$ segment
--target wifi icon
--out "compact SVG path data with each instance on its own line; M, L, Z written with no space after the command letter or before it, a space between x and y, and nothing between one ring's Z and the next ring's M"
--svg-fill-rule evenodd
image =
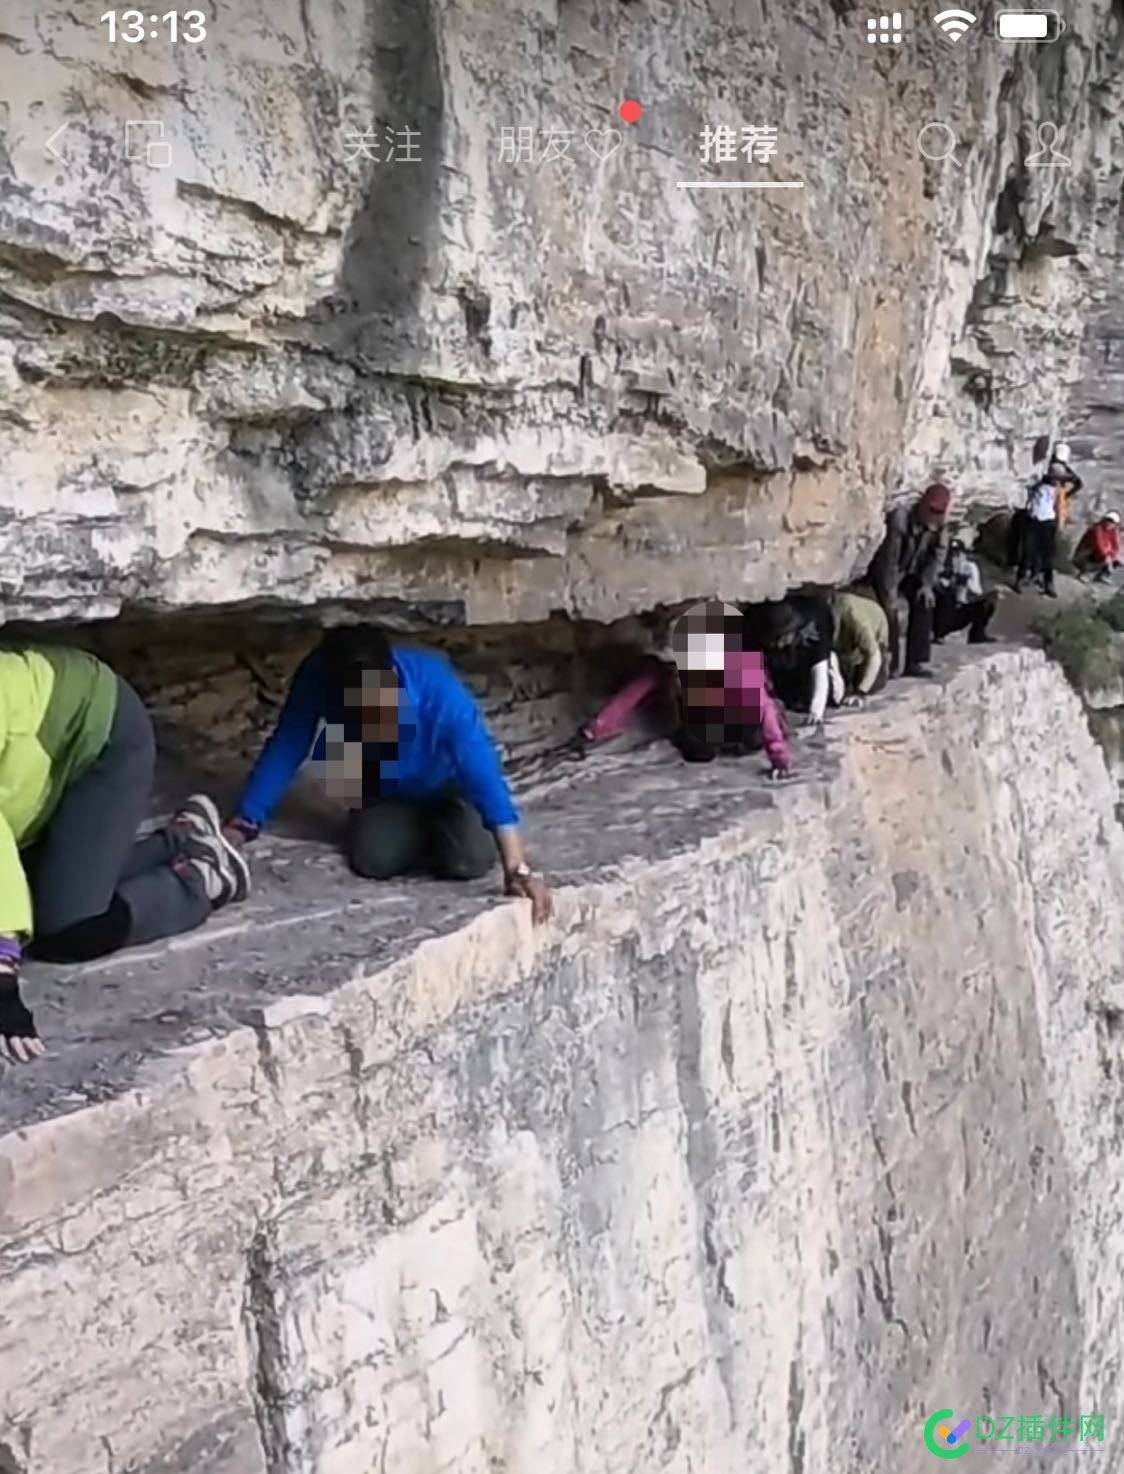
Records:
M977 17L971 13L960 9L947 9L932 17L933 23L938 26L951 42L956 42L975 24Z

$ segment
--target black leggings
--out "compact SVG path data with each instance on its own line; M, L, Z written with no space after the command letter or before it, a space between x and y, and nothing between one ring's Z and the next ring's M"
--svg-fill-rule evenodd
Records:
M1054 579L1054 565L1058 524L1056 520L1039 521L1027 518L1023 557L1018 573L1020 579L1041 576L1045 588L1052 588Z
M32 894L35 929L33 955L56 962L82 961L195 928L210 912L201 877L180 862L177 831L167 828L137 841L136 834L150 803L155 756L155 741L151 721L140 699L128 684L118 679L118 703L109 739L95 763L66 790L44 834L22 858Z
M452 791L427 799L411 799L388 795L349 815L348 854L353 871L364 878L387 879L401 875L422 872L450 879L472 879L482 876L496 864L496 848L477 811L459 793Z

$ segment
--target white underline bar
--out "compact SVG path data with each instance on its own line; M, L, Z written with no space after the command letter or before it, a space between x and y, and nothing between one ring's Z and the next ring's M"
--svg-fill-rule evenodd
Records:
M804 181L677 181L677 187L684 189L799 189L804 188Z

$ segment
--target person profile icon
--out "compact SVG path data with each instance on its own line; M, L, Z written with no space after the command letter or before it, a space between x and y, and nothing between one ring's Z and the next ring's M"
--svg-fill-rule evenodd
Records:
M1060 168L1069 167L1072 161L1056 147L1062 132L1058 125L1051 121L1044 121L1038 125L1037 131L1039 148L1033 152L1028 154L1025 161L1028 168Z

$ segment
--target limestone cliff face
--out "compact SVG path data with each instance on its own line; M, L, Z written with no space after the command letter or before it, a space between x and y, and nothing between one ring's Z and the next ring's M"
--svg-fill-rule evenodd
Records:
M923 18L902 48L869 48L860 14L842 0L791 5L595 1L251 0L215 13L205 45L108 45L94 10L50 0L4 0L0 10L0 544L6 617L91 617L137 602L175 609L255 601L307 606L340 596L452 601L468 622L538 619L556 608L600 619L696 593L767 594L799 579L844 579L869 551L885 500L939 469L963 483L965 500L1004 501L1036 435L1054 429L1071 385L1098 254L1114 234L1120 173L1120 9L1106 0L1074 0L1066 39L1049 48L1004 48L980 32L952 49ZM681 191L677 179L747 172L744 160L714 170L697 156L704 126L776 125L776 174L806 180L806 190L770 196ZM125 122L136 119L165 125L173 166L161 170L125 156ZM356 131L371 128L384 156L386 127L418 129L419 162L375 163L357 154ZM957 164L922 161L914 138L930 119L953 121L962 138ZM1042 119L1058 122L1068 169L1026 168ZM617 99L632 92L648 110L607 158ZM502 129L535 129L532 163L504 162ZM541 163L549 129L573 131L569 158ZM43 146L63 121L58 161Z
M534 936L522 912L503 905L381 967L361 908L349 918L350 958L333 988L309 971L303 995L263 1003L248 1025L143 1064L104 1022L114 994L70 1004L98 1019L94 1043L133 1073L116 1099L36 1122L43 1077L28 1072L0 1103L0 1181L0 1466L24 1474L88 1474L103 1467L159 1474L457 1474L729 1470L894 1474L921 1466L926 1413L1102 1412L1105 1469L1124 1458L1119 1322L1124 1236L1119 1170L1124 931L1124 832L1111 820L1111 785L1073 693L1039 654L997 654L837 725L822 781L748 799L745 766L718 764L685 786L645 767L588 778L567 795L568 838L590 858L610 837L614 861L560 891L557 923ZM159 1009L163 974L137 982ZM654 828L666 842L661 858L644 855Z
M1113 508L1124 513L1124 305L1121 301L1119 284L1124 263L1124 242L1118 237L1118 248L1107 260L1102 274L1104 285L1089 313L1083 375L1073 394L1070 417L1074 453L1087 469L1090 497L1083 510L1091 517Z

